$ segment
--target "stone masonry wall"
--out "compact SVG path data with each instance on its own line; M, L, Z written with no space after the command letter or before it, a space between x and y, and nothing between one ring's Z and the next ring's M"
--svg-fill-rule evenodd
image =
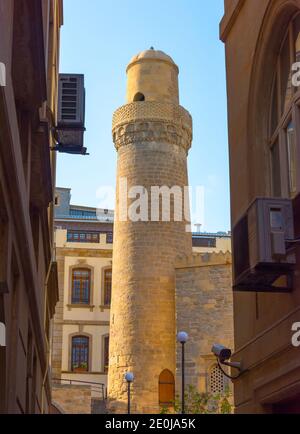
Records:
M52 399L54 404L58 404L59 408L66 414L91 414L91 386L62 385L57 385L52 387Z
M234 348L233 329L233 308L231 274L231 253L198 254L183 258L177 262L176 275L176 314L178 331L186 331L189 335L189 340L185 346L186 362L186 384L195 386L201 392L209 391L209 374L211 367L215 365L215 357L210 353L213 343L220 343L232 349ZM181 379L181 345L177 345L177 391L179 391Z

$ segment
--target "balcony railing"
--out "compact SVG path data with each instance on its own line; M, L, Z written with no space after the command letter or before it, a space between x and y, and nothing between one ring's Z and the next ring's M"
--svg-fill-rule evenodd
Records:
M60 220L82 220L99 221L103 222L112 223L114 222L114 216L108 215L89 215L69 214L58 214L60 215L55 215L55 219Z
M91 388L91 392L92 392L98 395L103 401L107 399L107 392L105 384L101 383L93 382L78 380L67 379L63 378L57 379L58 378L53 378L51 383L55 386L62 386L66 385L75 386L90 386Z

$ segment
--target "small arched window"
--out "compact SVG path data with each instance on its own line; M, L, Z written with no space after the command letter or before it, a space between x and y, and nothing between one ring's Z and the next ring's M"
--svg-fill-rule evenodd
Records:
M300 186L297 183L297 174L300 150L299 145L300 141L299 120L300 88L297 84L297 79L294 63L300 61L300 14L297 14L290 23L284 38L282 42L273 79L270 118L270 154L271 162L272 194L276 197L289 197L294 198L299 191Z
M171 371L167 370L165 370L160 374L159 381L159 405L162 406L168 406L174 405L175 397L175 381L174 376Z
M209 389L212 394L221 394L225 392L226 390L227 383L226 378L222 372L218 365L214 365L210 370L209 375Z
M76 336L72 338L72 347L71 351L72 355L71 364L71 370L74 372L89 372L89 338L85 336Z
M72 272L72 304L80 304L89 305L90 303L91 276L91 271L88 269L74 269Z
M145 95L139 92L134 96L134 102L138 102L145 101Z

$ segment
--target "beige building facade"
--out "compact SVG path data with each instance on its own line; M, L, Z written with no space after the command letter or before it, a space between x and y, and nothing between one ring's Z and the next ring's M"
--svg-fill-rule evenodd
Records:
M63 23L63 0L0 0L0 7L0 221L0 322L5 328L5 346L0 346L0 413L19 414L38 414L51 412L51 387L49 365L50 335L50 324L58 297L57 269L53 253L53 209L56 163L56 155L50 149L55 143L52 131L57 114L57 98L60 43L60 29Z
M70 190L57 188L56 193L55 222L55 236L56 258L58 266L59 301L56 307L56 313L54 318L52 342L52 378L54 403L67 412L91 413L93 400L103 401L106 397L108 362L111 286L112 260L112 231L113 213L108 210L98 210L91 208L70 205ZM77 395L83 389L83 396L81 400L76 399ZM74 405L71 409L67 402L74 398ZM90 394L86 393L86 388L90 388Z
M194 232L192 238L193 252L202 253L212 253L217 252L215 253L221 252L225 253L227 252L231 252L232 249L231 244L231 233L229 232L208 233Z
M300 205L300 124L299 120L300 98L299 87L293 84L293 64L299 59L300 43L300 0L225 0L225 16L221 23L221 39L225 42L226 54L230 160L233 245L233 258L243 254L235 246L235 227L247 210L250 204L258 197L268 197L291 200L295 227L295 239L299 239ZM234 360L242 361L245 372L235 383L235 401L237 413L300 413L300 351L293 343L293 327L300 319L299 246L296 242L290 249L296 257L296 264L291 274L292 284L290 290L280 293L275 293L258 285L249 292L239 291L234 293L234 328L236 350Z

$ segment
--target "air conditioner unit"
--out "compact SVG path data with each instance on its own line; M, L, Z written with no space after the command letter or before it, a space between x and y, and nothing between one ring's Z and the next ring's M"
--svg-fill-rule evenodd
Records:
M288 199L266 198L257 198L251 205L246 213L235 226L233 230L233 245L234 283L233 287L235 291L276 292L288 291L292 289L291 281L296 260L293 249L288 249L288 240L294 240L294 225L292 201Z
M57 150L61 152L76 153L86 153L86 149L83 148L85 127L85 98L84 75L80 74L59 74L58 95L58 124L56 129L58 140L58 145Z

